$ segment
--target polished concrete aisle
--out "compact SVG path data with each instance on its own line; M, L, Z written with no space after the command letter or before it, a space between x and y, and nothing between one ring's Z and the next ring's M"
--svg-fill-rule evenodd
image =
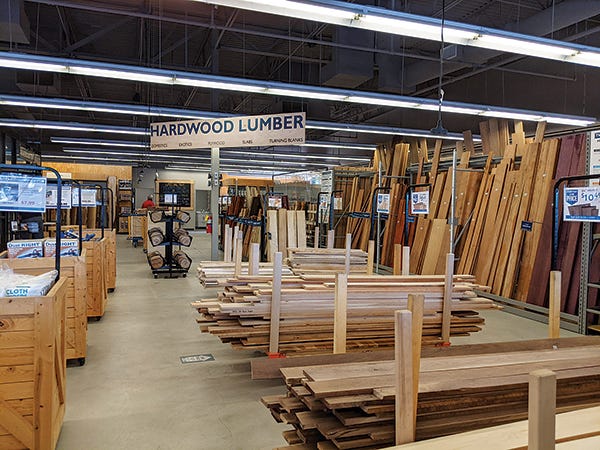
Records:
M58 445L59 450L178 449L227 450L269 449L286 444L280 434L286 427L275 423L267 409L260 402L260 396L284 392L280 382L251 381L249 371L249 358L255 355L235 351L212 336L200 333L195 321L196 313L188 304L200 296L201 287L194 273L184 279L153 279L142 248L135 248L122 236L118 236L118 274L116 291L110 294L106 314L100 321L89 323L87 363L82 367L70 367L67 371L67 413ZM193 246L188 253L194 259L193 270L200 259L209 259L209 240L206 234L194 234ZM209 353L215 357L214 361L186 364L180 362L180 356Z

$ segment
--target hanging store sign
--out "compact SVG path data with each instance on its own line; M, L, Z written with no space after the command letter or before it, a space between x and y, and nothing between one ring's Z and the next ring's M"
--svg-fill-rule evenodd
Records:
M46 177L36 177L4 174L6 175L0 175L0 211L31 212L45 212Z
M97 190L95 189L81 189L81 207L93 207L97 206L96 198ZM72 189L72 206L77 207L79 206L79 189L76 187Z
M197 120L157 123L150 124L150 150L175 150L205 148L249 147L262 146L284 146L305 144L305 113L295 113Z
M381 213L388 214L390 210L390 194L388 193L378 193L377 196L377 200L376 209L377 213Z
M600 222L600 186L584 187L565 188L564 193L563 216L563 220L568 221Z
M589 162L589 175L596 175L600 174L600 131L591 131L590 134ZM594 179L590 181L590 186L596 186L600 185L600 179Z
M410 202L411 210L411 214L422 214L424 215L429 214L429 190L424 191L412 192Z
M57 204L58 190L56 185L48 185L46 189L46 201L45 206L49 209L53 209L57 208ZM62 186L61 203L61 209L70 209L72 202L72 190L71 186Z

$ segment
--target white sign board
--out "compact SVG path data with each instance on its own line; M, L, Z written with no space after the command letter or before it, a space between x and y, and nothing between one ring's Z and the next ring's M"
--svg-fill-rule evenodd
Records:
M5 174L0 176L0 211L39 212L45 212L46 177L37 177Z
M411 214L422 214L424 215L429 214L429 190L424 191L412 192L410 202L411 210Z
M56 185L48 185L46 191L46 195L45 204L46 208L53 209L57 208L57 204L58 190ZM62 186L61 201L61 209L70 209L72 200L72 191L71 186Z
M600 186L584 187L565 188L564 193L563 216L563 220L568 221L600 222Z
M211 119L156 123L150 125L151 138L150 143L151 150L175 150L205 148L247 147L264 146L300 145L305 143L305 113L296 113Z
M97 206L96 197L97 189L81 189L81 207L93 207ZM79 188L75 187L72 190L72 207L79 207Z
M600 131L592 131L590 133L589 166L589 175L596 175L600 174ZM594 179L590 181L590 186L596 186L600 185L600 179Z
M379 193L378 192L377 197L376 212L381 213L388 214L390 210L390 194L388 193Z

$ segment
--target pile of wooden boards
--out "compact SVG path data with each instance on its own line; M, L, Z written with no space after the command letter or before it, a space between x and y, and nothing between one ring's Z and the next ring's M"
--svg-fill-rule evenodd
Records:
M345 249L314 249L288 248L288 256L289 264L294 274L298 275L316 273L329 273L344 272L346 267L346 253ZM350 250L350 273L367 273L367 253L361 250Z
M235 264L231 262L209 261L201 261L198 266L197 271L200 282L203 287L221 287L247 283L244 277L248 276L249 263L242 263L241 270L239 279L234 277L235 271ZM273 273L273 264L269 263L260 263L258 276L268 279L272 279ZM283 276L291 276L293 272L287 267L283 265L282 272ZM256 279L255 277L250 279Z
M444 277L400 276L370 276L350 275L347 290L347 351L361 351L392 348L394 343L394 311L407 307L408 294L423 294L425 298L425 311L423 330L423 345L431 345L440 342L444 285ZM318 353L330 353L333 348L334 303L335 281L332 275L284 276L282 280L279 331L279 352L291 355ZM216 335L224 342L229 342L235 348L263 351L267 351L269 346L271 298L272 292L269 278L260 276L225 280L229 285L215 298L202 299L192 304L202 314L198 320L201 330ZM494 308L494 304L489 300L477 297L473 290L486 288L473 283L473 277L459 275L455 277L451 305L451 335L458 336L480 331L485 320L478 315L478 310Z
M557 412L600 404L600 346L596 341L595 345L573 346L567 345L553 348L519 351L517 346L500 345L502 352L489 351L490 344L483 344L482 354L466 354L459 351L453 356L445 356L443 351L437 352L437 357L426 357L421 360L417 409L417 440L426 439L520 420L527 417L529 372L543 368L549 369L557 373ZM391 361L281 368L288 389L286 394L266 397L262 399L276 420L293 425L294 429L284 432L284 437L291 446L280 448L323 449L381 448L394 442L395 392L395 364Z
M307 248L306 212L303 210L290 210L283 208L276 210L267 210L267 261L273 261L275 252L281 252L285 257L288 248Z
M261 237L261 229L260 225L253 225L242 222L235 222L232 218L241 219L246 219L254 221L259 221L262 217L264 209L263 202L257 187L246 186L246 196L234 196L230 197L230 203L227 208L226 213L226 218L221 221L221 232L220 234L222 247L225 247L223 240L226 234L225 227L233 227L238 226L243 234L243 248L242 252L243 256L248 258L250 243L260 243Z

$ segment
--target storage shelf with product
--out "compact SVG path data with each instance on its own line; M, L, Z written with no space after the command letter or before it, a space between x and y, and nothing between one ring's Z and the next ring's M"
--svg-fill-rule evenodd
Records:
M192 237L182 226L189 222L191 217L189 212L183 209L190 209L193 204L193 182L157 182L158 202L158 208L148 213L149 223L147 232L148 240L148 246L147 259L155 279L160 275L165 275L171 278L186 277L191 264L191 259L181 248L191 246Z

